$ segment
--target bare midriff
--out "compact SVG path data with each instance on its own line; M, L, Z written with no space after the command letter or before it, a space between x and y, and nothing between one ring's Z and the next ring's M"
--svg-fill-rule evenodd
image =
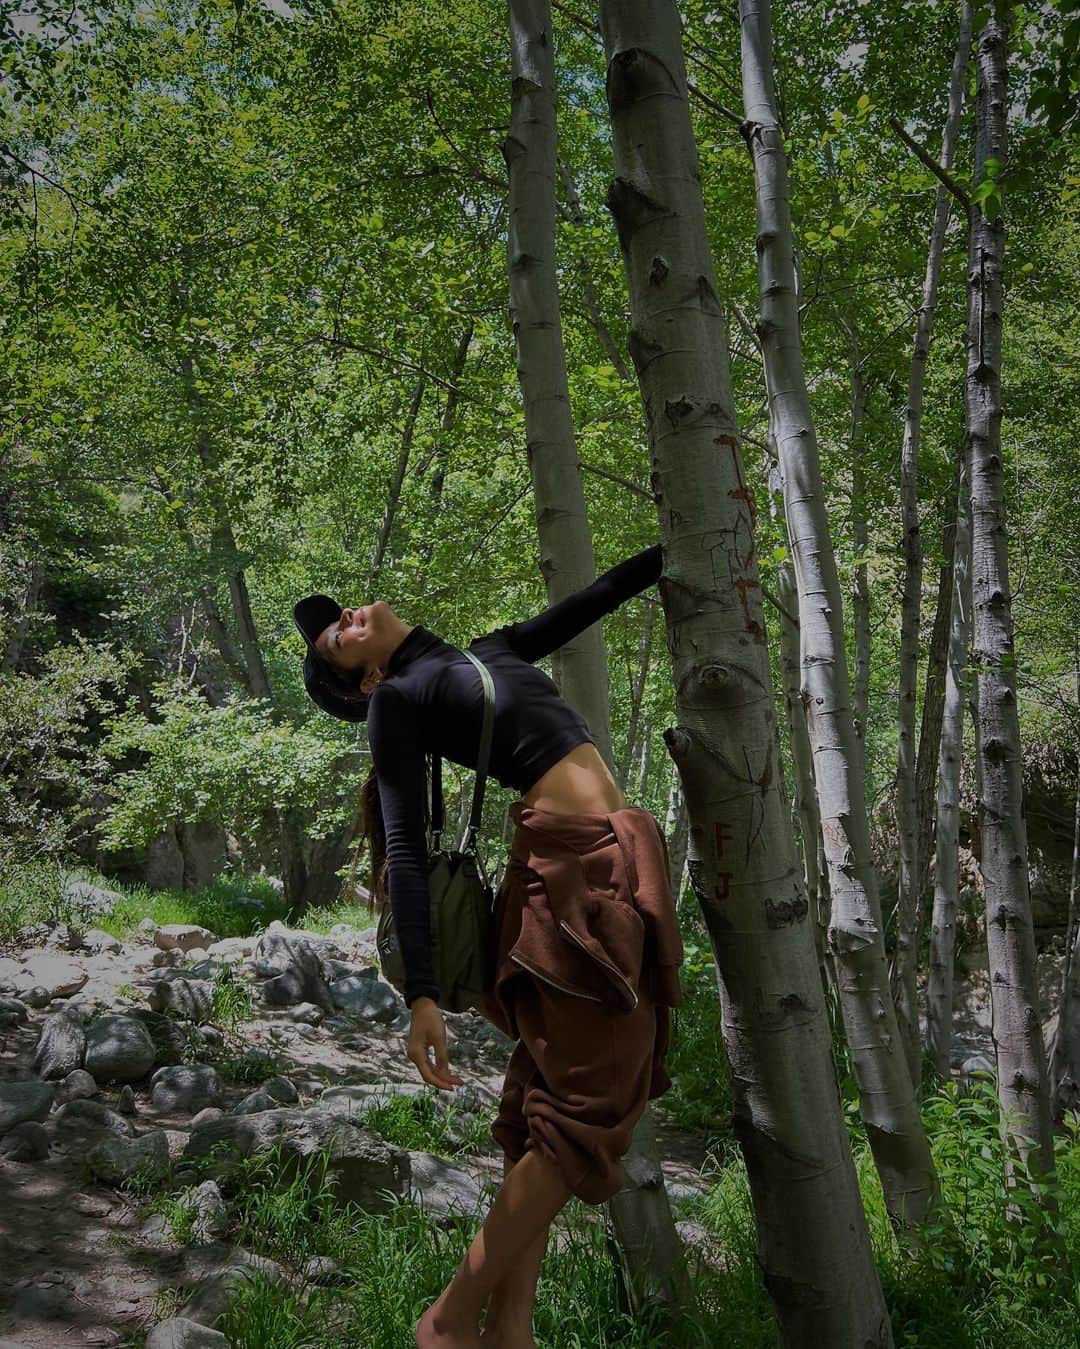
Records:
M577 746L545 772L522 797L525 806L558 814L602 814L627 807L628 803L618 783L594 744L585 742Z

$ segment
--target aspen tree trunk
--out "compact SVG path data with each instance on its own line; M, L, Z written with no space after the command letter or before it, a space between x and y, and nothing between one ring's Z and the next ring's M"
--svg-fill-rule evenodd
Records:
M909 372L907 401L901 455L900 489L902 528L905 564L901 610L898 701L897 805L899 860L897 940L892 972L892 988L909 1068L916 1087L921 1083L922 1052L917 993L917 967L919 948L920 846L916 780L916 711L923 561L918 508L918 463L926 373L943 252L952 199L946 185L939 183ZM964 77L971 46L971 4L962 4L959 36L952 72L940 162L945 171L951 169L963 100Z
M959 882L960 781L962 757L966 670L971 621L969 484L966 471L962 467L958 487L958 502L953 549L953 586L936 814L935 883L931 930L927 996L928 1051L938 1078L949 1081L953 1009L953 976L955 952L955 927Z
M550 604L592 582L595 572L584 493L573 428L561 327L555 256L556 188L556 108L554 54L549 0L509 0L512 67L511 128L502 148L509 175L510 207L508 242L510 304L524 408L528 460L532 475L541 564ZM609 729L608 686L602 627L595 623L552 655L553 674L563 697L585 717L603 756L614 771Z
M828 906L824 904L819 880L818 851L820 820L813 771L813 759L801 686L801 656L798 617L798 592L790 554L780 565L777 582L779 603L784 611L779 617L780 639L780 662L794 777L794 808L799 824L799 836L808 905L814 928L815 947L822 972L823 986L827 986L827 936L829 921ZM779 467L774 465L770 472L770 508L774 518L783 519L783 490Z
M807 710L831 896L830 949L866 1127L890 1217L900 1228L925 1220L938 1198L936 1175L902 1047L888 983L879 898L871 857L862 750L851 711L840 584L829 532L816 441L802 362L785 157L773 96L770 10L768 0L740 0L746 139L755 165L762 343L769 396L771 425L780 455L786 515L798 586L804 703Z
M685 800L677 767L673 762L665 821L665 835L668 841L672 893L677 906L681 901L688 843L688 820Z
M560 319L555 247L557 146L554 51L549 0L508 0L512 72L511 124L503 149L509 175L510 209L508 247L510 301L543 572L552 604L596 577L584 493L574 436ZM612 1252L620 1260L634 1311L636 1299L687 1306L693 1301L692 1287L664 1183L657 1147L652 1106L646 1106L624 1161L625 1185L607 1206ZM601 625L595 624L553 654L553 674L564 698L584 715L601 753L614 771L610 732L606 659Z
M866 488L864 460L864 427L868 397L861 370L862 357L855 328L850 322L845 322L850 348L851 390L850 444L852 485L851 505L853 550L855 555L852 597L852 616L854 643L853 705L856 729L860 742L864 774L866 761L866 741L868 729L871 648L871 599L866 558L868 547Z
M920 940L925 925L924 906L928 889L945 698L952 590L954 582L954 553L956 530L957 477L950 494L942 536L943 558L939 573L935 614L927 657L927 666L916 770L916 791L920 846L919 865Z
M1003 487L1000 386L1005 231L1000 183L986 213L977 206L971 211L966 382L972 520L973 657L976 674L976 751L981 770L979 810L991 995L991 1022L996 1054L998 1090L1003 1109L1003 1133L1021 1159L1045 1174L1054 1170L1047 1062L1039 1013L1023 801L1022 771ZM977 43L976 176L985 179L988 160L997 161L996 174L1004 174L1007 152L1007 54L1009 9L1003 0L996 0Z
M1080 924L1077 904L1080 881L1080 755L1078 755L1078 771L1075 801L1073 851L1069 903L1069 917L1058 1019L1051 1055L1050 1069L1052 1114L1055 1125L1060 1125L1066 1113L1080 1111L1080 959L1076 953L1080 942ZM1078 650L1076 667L1077 705L1080 710L1080 650Z
M628 783L631 765L638 747L638 735L641 718L642 705L651 659L653 633L655 626L657 607L650 602L647 609L640 637L640 650L638 670L631 692L631 704L624 751L619 769L619 777L624 787Z
M816 1344L863 1349L893 1344L839 1104L828 1026L790 822L781 787L779 744L755 550L753 497L744 477L732 403L725 323L717 293L689 112L679 19L673 0L600 0L615 176L608 192L629 287L632 327L629 345L648 418L651 475L665 560L660 585L680 723L664 733L684 785L690 822L690 875L716 954L725 1044L732 1069L734 1128L747 1168L758 1234L758 1254L785 1346Z

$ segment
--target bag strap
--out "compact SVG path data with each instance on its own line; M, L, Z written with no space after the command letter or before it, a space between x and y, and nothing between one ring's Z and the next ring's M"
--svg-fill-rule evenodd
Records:
M465 851L474 844L481 823L482 807L490 758L490 750L493 737L495 701L494 683L486 666L471 650L461 651L478 670L482 679L484 691L484 708L473 797L468 824L459 846L459 851ZM432 751L431 816L433 848L437 851L444 826L444 806L442 784L442 755L437 751Z
M469 649L462 652L472 663L481 675L484 692L484 707L472 804L467 828L458 849L463 852L473 846L481 824L482 807L489 764L494 722L495 693L493 680L485 664Z

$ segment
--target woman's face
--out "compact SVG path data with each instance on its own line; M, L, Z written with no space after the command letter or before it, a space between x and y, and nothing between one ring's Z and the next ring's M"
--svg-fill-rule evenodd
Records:
M316 639L316 648L330 664L339 669L352 671L372 667L385 657L386 619L392 612L388 603L380 600L369 605L343 609L338 620L325 628Z

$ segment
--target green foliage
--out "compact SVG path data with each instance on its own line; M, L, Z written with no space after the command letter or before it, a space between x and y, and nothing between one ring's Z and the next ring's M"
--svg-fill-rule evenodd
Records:
M254 1000L250 984L240 980L232 967L228 966L216 972L213 981L213 1024L224 1030L234 1030L244 1022L252 1019L255 1014Z
M431 1094L416 1096L394 1096L383 1105L376 1105L357 1114L355 1118L377 1132L394 1146L409 1150L418 1150L450 1158L467 1156L489 1146L491 1138L487 1120L463 1112L452 1104L441 1110Z
M239 837L257 838L268 833L273 813L300 806L313 813L309 833L321 838L344 823L359 786L358 776L342 767L340 746L307 729L275 721L268 706L255 700L235 700L214 708L192 690L158 688L154 721L132 708L113 721L101 751L115 762L137 754L140 765L115 773L109 782L113 801L103 832L105 843L114 847L146 843L169 822L214 820Z

